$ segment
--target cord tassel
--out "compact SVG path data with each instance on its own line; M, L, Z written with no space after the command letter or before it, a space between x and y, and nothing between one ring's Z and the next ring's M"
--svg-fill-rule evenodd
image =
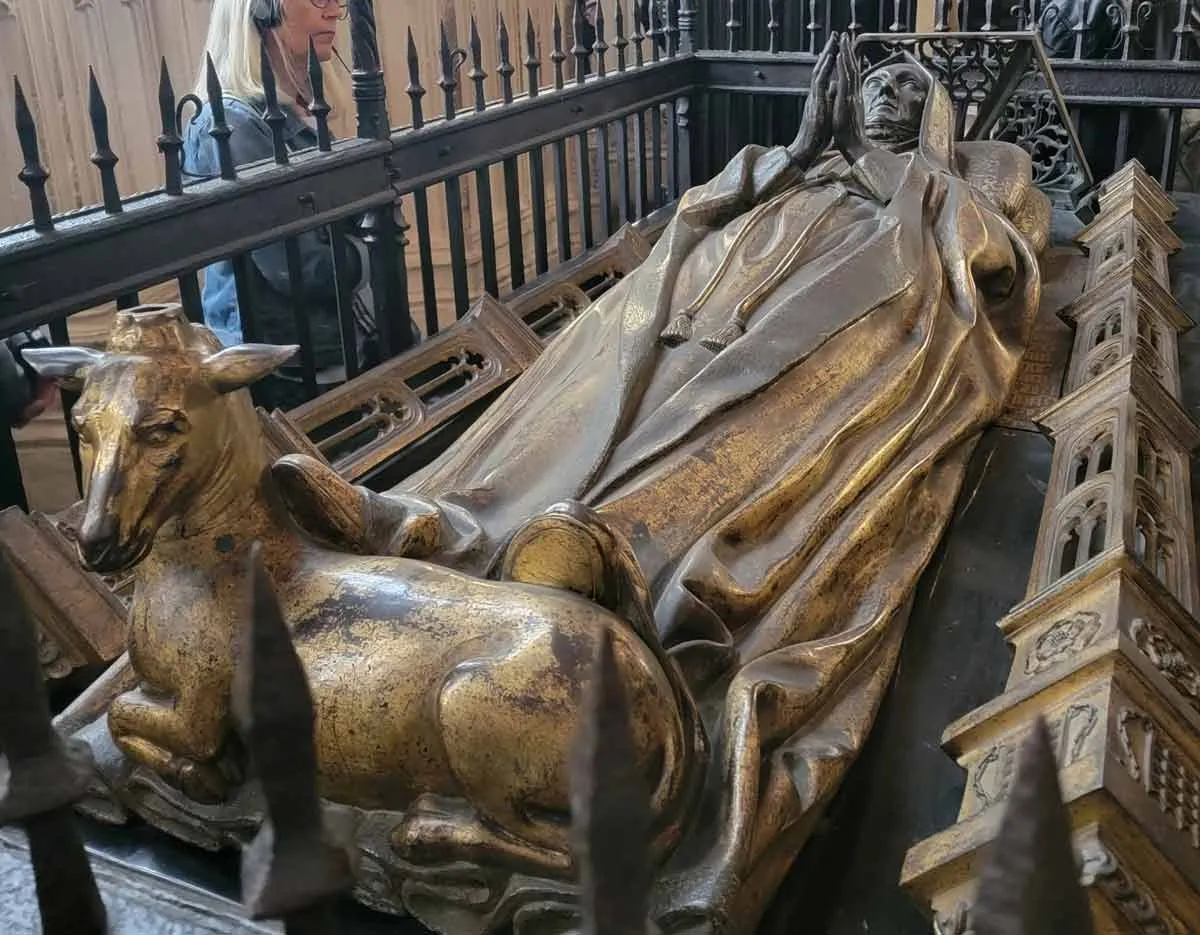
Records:
M668 347L675 347L687 342L692 339L693 323L692 316L685 311L677 313L667 327L662 330L659 337L660 342Z
M715 354L721 352L745 333L745 325L740 316L735 315L728 323L716 332L701 341L701 345Z

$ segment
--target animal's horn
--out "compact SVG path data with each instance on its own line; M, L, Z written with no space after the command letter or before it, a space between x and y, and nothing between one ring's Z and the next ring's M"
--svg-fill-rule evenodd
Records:
M64 346L65 347L27 348L22 350L21 355L24 361L41 376L55 380L66 389L73 391L80 390L89 370L104 359L104 353L88 348Z

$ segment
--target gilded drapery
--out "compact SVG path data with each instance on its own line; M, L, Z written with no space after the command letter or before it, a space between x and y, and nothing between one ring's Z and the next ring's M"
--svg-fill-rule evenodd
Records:
M559 500L577 499L594 508L631 543L654 593L658 630L705 713L714 755L702 805L659 887L664 926L673 930L736 913L743 928L752 924L864 740L891 676L915 583L945 530L977 435L1002 410L1039 303L1037 254L1048 238L1049 204L1031 185L1029 159L1017 148L992 142L953 146L950 99L931 77L919 144L910 153L872 152L852 166L833 158L804 177L783 149L747 148L714 180L689 192L647 262L582 315L444 457L373 506L376 547L486 574L515 528ZM754 294L743 335L715 354L700 342L729 324L738 304ZM700 298L691 340L669 349L659 339L674 315Z

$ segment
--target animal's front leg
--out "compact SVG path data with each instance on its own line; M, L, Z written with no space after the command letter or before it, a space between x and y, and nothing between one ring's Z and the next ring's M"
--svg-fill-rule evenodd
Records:
M108 712L109 729L115 743L129 758L159 775L193 799L210 802L222 800L228 792L228 778L216 760L225 739L227 719L224 715L223 693L215 692L204 696L220 700L203 708L187 697L180 699L158 696L139 688L124 694L113 701Z

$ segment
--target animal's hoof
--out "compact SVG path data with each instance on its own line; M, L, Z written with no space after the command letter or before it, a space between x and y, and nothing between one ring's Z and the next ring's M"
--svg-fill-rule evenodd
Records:
M404 859L416 863L445 860L461 853L464 847L474 844L464 832L469 830L470 826L451 804L433 796L426 795L419 798L413 805L404 819L392 832L391 843L397 854Z
M229 797L230 789L228 780L215 765L178 758L172 765L174 784L185 796L201 804L214 805L224 802Z

